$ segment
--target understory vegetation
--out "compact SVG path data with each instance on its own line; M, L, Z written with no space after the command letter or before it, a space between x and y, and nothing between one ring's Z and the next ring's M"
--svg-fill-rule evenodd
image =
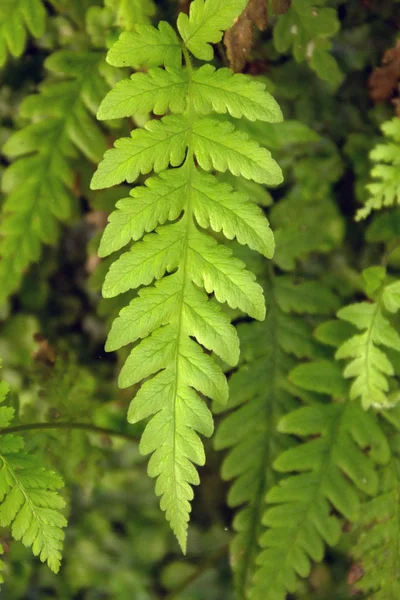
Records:
M0 597L9 600L159 600L399 600L400 585L400 2L389 0L0 0Z

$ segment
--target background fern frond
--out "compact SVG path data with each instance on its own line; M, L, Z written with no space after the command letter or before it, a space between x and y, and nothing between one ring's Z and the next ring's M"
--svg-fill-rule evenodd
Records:
M62 50L51 55L46 62L46 66L55 76L43 84L39 94L27 97L21 105L20 113L23 118L32 120L30 124L10 137L3 148L4 154L11 159L16 159L5 171L2 182L2 190L8 194L2 209L2 216L0 228L0 297L3 301L8 295L17 289L28 266L40 257L42 243L54 244L58 236L58 222L68 220L73 213L75 204L73 160L81 153L92 161L98 160L105 149L104 136L92 116L96 111L101 98L109 87L98 70L104 56L99 52L88 52L77 55L73 51Z
M365 203L365 206L357 211L356 220L360 220L365 219L373 210L380 210L385 207L390 207L397 204L400 197L400 178L399 174L400 156L400 118L396 117L391 120L384 123L381 127L385 140L376 145L370 153L370 159L375 163L370 172L371 177L374 181L368 184L366 188L370 196Z
M28 36L28 32L35 37L39 37L43 35L45 30L46 12L42 0L3 0L0 4L0 68L4 65L7 59L7 53L9 52L15 57L20 57L24 51Z
M267 493L267 508L262 523L268 527L261 539L262 551L258 559L259 569L256 574L251 598L257 600L263 598L284 599L288 591L295 592L297 585L297 577L307 577L311 569L311 562L323 560L325 543L332 546L337 544L341 535L342 527L339 515L351 521L358 520L360 510L359 491L372 496L378 491L378 478L374 464L386 464L390 456L387 442L373 414L364 412L360 406L340 397L336 402L329 404L319 402L296 410L283 417L278 426L278 431L304 438L304 443L284 451L274 463L274 468L283 473L292 471L296 473L281 481ZM290 377L292 381L308 390L336 394L343 391L340 372L335 367L335 362L325 364L331 365L330 376L323 374L324 390L318 384L321 365L317 362L298 366L292 372Z
M389 387L388 377L394 375L394 370L391 360L381 346L398 351L400 344L400 337L390 319L387 313L396 313L400 307L400 282L386 284L386 270L382 267L371 267L363 272L366 285L366 292L373 301L354 304L343 308L338 312L338 317L350 323L363 332L351 337L340 346L336 354L337 359L352 359L343 372L346 378L355 378L349 394L352 399L360 398L364 408L390 406Z
M42 562L46 561L53 572L59 572L62 548L64 536L63 529L67 523L61 511L66 506L63 499L56 491L63 486L63 481L56 473L45 468L37 457L23 453L24 442L23 438L17 435L4 433L14 417L14 409L2 406L0 410L0 427L4 432L0 436L0 459L1 463L0 480L0 524L4 527L10 527L13 538L32 548L33 553L38 556ZM0 402L4 402L9 386L4 382L0 382Z

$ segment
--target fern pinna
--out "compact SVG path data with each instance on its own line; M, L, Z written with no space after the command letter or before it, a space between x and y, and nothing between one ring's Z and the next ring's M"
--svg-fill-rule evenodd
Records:
M106 58L112 65L150 68L147 73L136 73L112 90L100 106L99 118L108 119L140 113L169 114L133 131L131 137L118 140L114 149L107 151L91 183L93 189L108 187L126 180L132 182L154 170L156 174L132 190L130 197L119 201L101 240L99 254L104 257L134 240L133 246L113 263L104 282L103 295L109 298L144 285L136 297L114 322L105 348L113 350L137 341L121 371L118 385L128 387L145 380L129 407L128 420L132 423L151 416L139 446L142 453L151 455L148 468L149 475L157 478L156 493L161 496L161 506L183 550L186 546L187 527L193 493L191 486L200 483L194 464L205 464L204 450L197 432L210 437L214 428L211 414L201 395L224 404L228 398L228 386L221 368L208 352L213 352L229 365L236 365L239 354L239 342L234 328L218 303L226 303L261 321L265 315L263 292L252 273L206 230L220 231L268 257L272 256L274 248L273 236L263 212L245 196L206 172L212 170L225 172L264 184L276 185L282 181L281 171L268 152L229 122L207 115L214 113L279 122L281 113L276 103L260 83L226 69L216 70L212 65L194 66L189 52L197 59L208 61L214 57L210 43L217 43L245 6L245 0L193 0L189 15L180 14L177 23L180 39L168 23L162 21L157 28L141 25L132 32L123 33Z

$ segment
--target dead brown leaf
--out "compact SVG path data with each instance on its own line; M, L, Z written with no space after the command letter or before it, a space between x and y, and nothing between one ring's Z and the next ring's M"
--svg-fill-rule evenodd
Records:
M254 38L255 28L261 31L265 29L268 23L267 0L249 0L248 4L236 21L232 28L225 32L224 41L227 51L227 56L229 60L231 68L234 72L239 72L243 70L254 43Z
M374 69L369 79L370 98L376 103L381 103L386 101L390 98L397 87L400 77L400 41L398 41L395 47L391 48L385 52L382 62L382 66Z

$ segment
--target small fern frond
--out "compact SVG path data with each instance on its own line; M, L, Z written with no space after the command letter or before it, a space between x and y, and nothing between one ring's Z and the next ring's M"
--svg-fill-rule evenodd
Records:
M388 377L394 376L394 369L391 360L381 346L398 351L400 347L400 336L391 322L388 313L396 313L400 307L400 282L386 284L386 270L382 267L372 267L365 270L363 274L366 285L366 293L372 301L353 304L343 308L337 313L339 318L350 323L362 332L351 337L340 346L336 354L336 359L352 359L344 371L345 378L354 378L350 393L351 399L361 398L362 405L366 409L372 406L378 408L391 406Z
M129 138L118 140L113 149L107 151L92 180L92 189L111 186L126 180L133 183L140 175L156 172L118 204L101 241L100 254L105 256L134 241L132 247L113 262L104 281L103 296L110 297L156 282L151 287L142 289L114 322L106 346L107 350L114 350L125 344L136 343L121 371L118 385L128 387L145 380L129 407L128 420L133 423L152 416L141 439L140 451L151 455L148 468L149 475L157 478L156 493L161 496L161 506L183 550L186 546L186 534L193 492L191 486L200 483L194 464L205 464L204 450L198 434L211 435L213 426L211 414L201 395L224 404L228 399L228 385L220 367L207 351L213 352L230 365L237 364L239 353L238 335L218 303L226 303L260 320L265 316L263 291L241 260L233 257L230 249L218 243L206 230L220 231L270 258L275 247L266 217L246 196L204 171L214 170L273 185L281 182L281 171L268 152L230 123L207 117L216 112L276 121L282 118L277 104L261 85L244 76L236 77L226 69L219 71L208 65L194 69L187 49L200 58L213 58L210 43L217 42L243 8L244 0L196 0L191 4L189 16L180 15L177 22L183 43L168 24L161 22L157 28L143 25L123 34L108 54L107 60L115 65L150 67L148 73L137 73L110 92L100 107L99 117L107 119L146 110L160 115L169 110L172 114L148 122L143 129L135 129ZM185 57L185 67L181 66L182 53Z
M64 535L63 530L67 523L61 511L65 505L63 498L56 491L64 485L61 478L54 472L44 468L38 458L23 452L24 442L22 437L4 432L11 422L14 415L14 409L2 406L0 410L0 428L3 432L0 436L0 525L4 527L10 527L12 536L16 540L21 540L24 545L32 548L34 555L38 556L42 562L46 561L53 572L59 572ZM4 382L0 382L0 402L3 402L8 391L8 385Z
M286 276L274 276L271 270L267 276L262 266L257 278L262 282L268 301L268 312L264 322L239 325L238 330L241 342L241 365L229 379L230 398L226 407L215 407L217 412L231 411L224 419L217 430L215 444L218 449L229 449L222 468L222 478L233 481L228 497L228 505L238 509L232 525L236 533L230 549L238 599L247 598L251 588L257 557L260 553L259 539L262 532L262 516L265 510L265 494L277 482L277 475L272 466L279 453L290 446L290 440L276 429L281 417L295 407L294 387L287 383L287 375L295 364L295 358L314 358L318 356L318 347L311 338L311 328L304 320L292 313L329 313L337 307L336 297L328 290L315 289L313 281L295 285ZM265 580L264 593L266 598L270 581ZM320 302L311 300L314 291ZM306 295L311 299L309 307L305 302Z
M74 180L72 161L80 152L91 161L98 161L105 148L104 136L91 115L97 108L108 87L99 71L99 64L104 60L102 53L92 52L76 54L71 51L62 50L51 55L46 62L47 68L63 80L52 79L42 85L39 94L26 97L20 108L21 116L32 121L29 125L13 134L3 147L4 154L11 159L16 159L5 171L2 181L2 189L7 195L2 211L0 230L0 302L19 287L21 279L28 266L39 259L42 243L54 244L58 235L58 222L67 220L71 215L75 200L73 192Z
M39 37L43 35L45 31L46 13L42 0L3 0L0 4L0 68L4 65L7 59L8 50L15 57L20 57L24 51L26 44L28 35L28 31L35 37Z
M374 210L380 210L384 207L389 207L393 206L399 202L400 194L400 177L399 173L400 157L400 118L395 118L384 123L381 128L386 139L384 143L377 144L370 153L370 158L375 164L371 170L371 177L376 180L366 186L370 196L363 208L358 210L356 216L357 221L364 219Z
M297 586L297 577L308 577L311 567L311 561L322 561L325 544L333 546L340 540L342 527L339 515L351 521L358 520L360 510L359 491L372 496L378 490L378 478L374 463L385 464L389 458L388 444L373 414L365 411L357 404L342 398L343 380L335 362L327 361L318 361L297 366L292 372L290 378L293 383L307 390L332 395L338 400L331 404L320 402L296 410L282 418L278 426L280 432L303 438L304 443L284 451L274 463L274 468L281 473L294 472L269 491L267 495L268 507L262 522L268 527L261 539L262 551L258 559L259 569L254 578L254 588L250 596L252 600L283 600L288 592L294 592Z

